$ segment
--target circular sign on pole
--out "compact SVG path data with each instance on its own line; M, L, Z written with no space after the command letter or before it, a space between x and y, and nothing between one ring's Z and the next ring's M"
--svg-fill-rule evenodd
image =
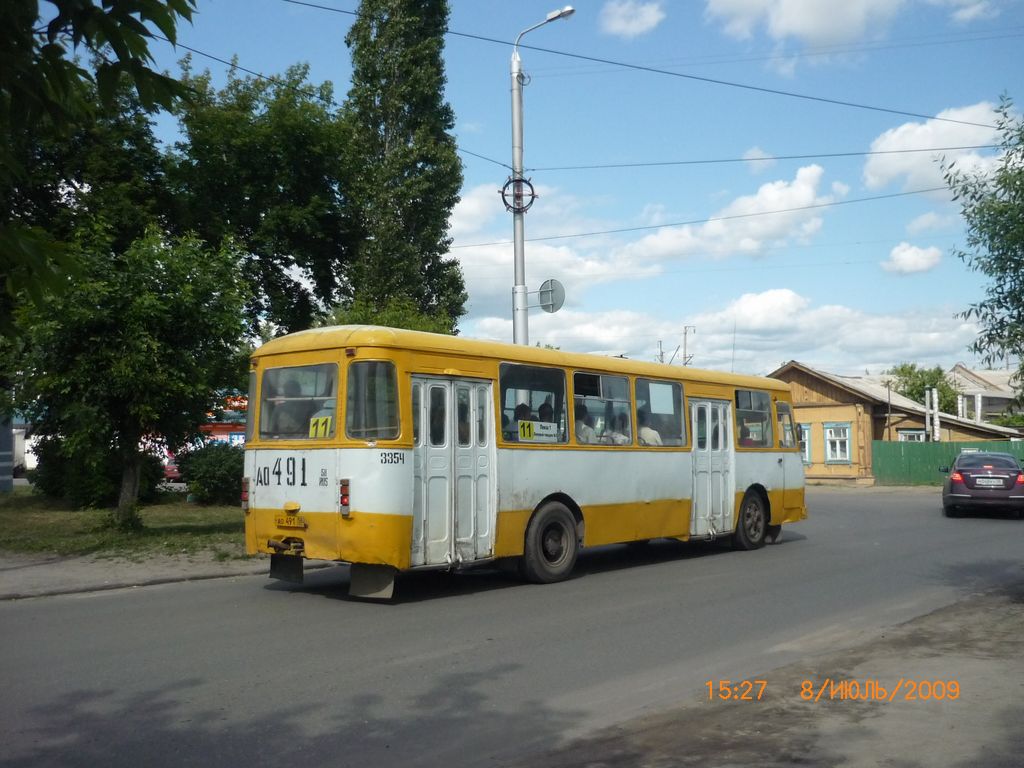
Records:
M525 213L533 204L537 196L530 180L510 177L500 191L506 209L514 213Z
M549 279L543 282L539 291L539 297L540 307L545 311L549 313L557 312L563 305L565 297L565 291L563 286L557 279Z

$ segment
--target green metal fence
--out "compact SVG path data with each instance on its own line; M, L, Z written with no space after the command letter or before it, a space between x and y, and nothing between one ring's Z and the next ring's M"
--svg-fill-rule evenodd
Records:
M963 448L1011 453L1024 462L1024 442L994 441L948 442L931 442L927 443L872 441L872 466L876 484L881 485L940 485L944 478L938 467L948 467Z

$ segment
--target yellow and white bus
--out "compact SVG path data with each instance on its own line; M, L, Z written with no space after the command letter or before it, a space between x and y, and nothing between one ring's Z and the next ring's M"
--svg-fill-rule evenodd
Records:
M788 385L776 380L372 326L332 326L304 331L272 340L252 354L243 500L247 552L271 554L271 576L301 582L304 558L352 563L351 594L389 598L397 572L412 569L452 569L517 557L523 576L536 583L568 578L581 547L666 537L684 540L731 536L738 549L756 549L778 534L780 525L806 518L803 470Z

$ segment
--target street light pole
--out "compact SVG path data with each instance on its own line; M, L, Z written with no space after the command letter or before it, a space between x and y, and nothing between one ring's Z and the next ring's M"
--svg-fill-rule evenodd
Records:
M529 345L527 291L525 271L524 224L524 214L528 205L524 205L523 192L523 78L518 47L524 35L550 22L568 17L574 13L572 6L566 6L560 10L550 12L545 20L522 31L516 38L511 59L512 129L512 159L514 262L513 308L513 341L517 344Z

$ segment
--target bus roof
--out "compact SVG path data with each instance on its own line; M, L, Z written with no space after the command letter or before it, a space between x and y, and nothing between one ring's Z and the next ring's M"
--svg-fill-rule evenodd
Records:
M360 325L345 325L314 328L273 339L254 351L253 358L260 358L279 354L340 349L347 347L405 349L444 355L467 355L511 362L554 365L580 369L649 376L657 378L679 378L742 386L789 391L789 385L781 380L701 369L591 354L566 352L550 349L378 326Z

